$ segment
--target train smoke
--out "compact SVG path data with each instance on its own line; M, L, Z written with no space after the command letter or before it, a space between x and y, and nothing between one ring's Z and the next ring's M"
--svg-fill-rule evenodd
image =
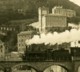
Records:
M67 30L63 32L59 33L57 32L45 34L44 33L39 36L40 35L33 35L35 36L31 39L30 39L28 43L25 43L29 45L34 44L41 44L41 43L54 45L54 44L58 43L56 44L61 44L66 42L66 43L78 41L80 40L80 29L76 30L78 29L72 29L69 31Z

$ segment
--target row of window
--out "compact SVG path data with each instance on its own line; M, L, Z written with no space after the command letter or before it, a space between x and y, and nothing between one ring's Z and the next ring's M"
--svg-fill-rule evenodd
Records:
M48 22L46 27L62 27L60 26L65 27L68 25L64 22L59 23L61 22Z
M10 30L10 31L14 30L15 32L15 28L11 28L1 27L0 30Z
M67 17L57 16L50 16L46 18L48 19L46 20L54 20L54 21L58 20L62 20Z
M59 10L55 10L54 13L62 14L66 16L75 16L76 15L75 12L69 11L65 11Z

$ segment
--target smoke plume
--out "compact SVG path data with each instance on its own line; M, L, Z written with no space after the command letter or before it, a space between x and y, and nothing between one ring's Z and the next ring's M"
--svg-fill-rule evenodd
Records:
M41 43L54 45L54 44L58 43L56 44L61 44L66 42L67 43L75 41L73 42L78 41L80 40L80 29L76 30L78 29L72 29L69 31L67 30L61 33L56 32L52 33L44 34L45 33L38 35L33 35L35 36L31 39L30 39L28 43L25 43L29 45L34 44L41 44Z

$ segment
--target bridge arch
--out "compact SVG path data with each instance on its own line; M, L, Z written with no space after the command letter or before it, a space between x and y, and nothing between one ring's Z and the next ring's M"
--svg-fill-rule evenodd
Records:
M58 67L58 70L60 68L64 70L64 72L69 72L69 70L64 66L56 64L52 64L54 65L51 65L44 69L43 72L46 72L47 69L51 70L50 69L52 70L53 68L53 72L55 72L55 67ZM49 72L49 71L48 70L48 72ZM60 71L59 70L59 72L60 72Z
M31 69L35 70L31 72L37 72L37 69L33 66L29 64L25 63L21 63L19 64L18 64L14 66L13 65L11 69L12 71L13 72L14 72L15 69L20 66L26 66L27 68L25 69L29 68L27 69Z

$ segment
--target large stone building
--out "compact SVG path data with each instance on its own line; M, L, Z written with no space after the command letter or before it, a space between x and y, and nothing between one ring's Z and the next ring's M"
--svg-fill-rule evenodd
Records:
M43 32L50 32L53 31L51 32L56 31L62 31L66 29L67 27L67 18L64 16L59 16L51 14L48 14L42 17L42 28Z
M41 25L41 27L39 27L40 32L48 32L57 30L60 31L60 29L64 30L67 26L67 17L63 15L53 14L53 11L50 15L49 10L49 9L45 7L40 8L38 10L39 18L39 22Z
M69 9L65 9L61 6L56 6L52 9L52 13L56 15L59 15L68 17L72 17L76 16L76 12L73 10Z
M0 39L0 60L3 60L5 56L5 48L4 44Z
M49 9L45 7L42 7L38 8L38 19L39 21L32 24L33 27L38 28L39 28L40 34L42 32L47 33L53 31L51 32L58 31L59 32L60 30L60 32L65 30L66 29L70 28L68 26L68 22L67 18L69 17L72 18L70 17L75 17L76 16L76 12L74 10L68 9L63 9L63 7L59 6L55 6L57 7L52 8L52 13L49 13Z
M17 36L17 42L18 52L20 53L24 53L24 52L26 49L26 45L30 38L31 39L32 38L34 33L32 32L34 31L24 31L20 32Z

